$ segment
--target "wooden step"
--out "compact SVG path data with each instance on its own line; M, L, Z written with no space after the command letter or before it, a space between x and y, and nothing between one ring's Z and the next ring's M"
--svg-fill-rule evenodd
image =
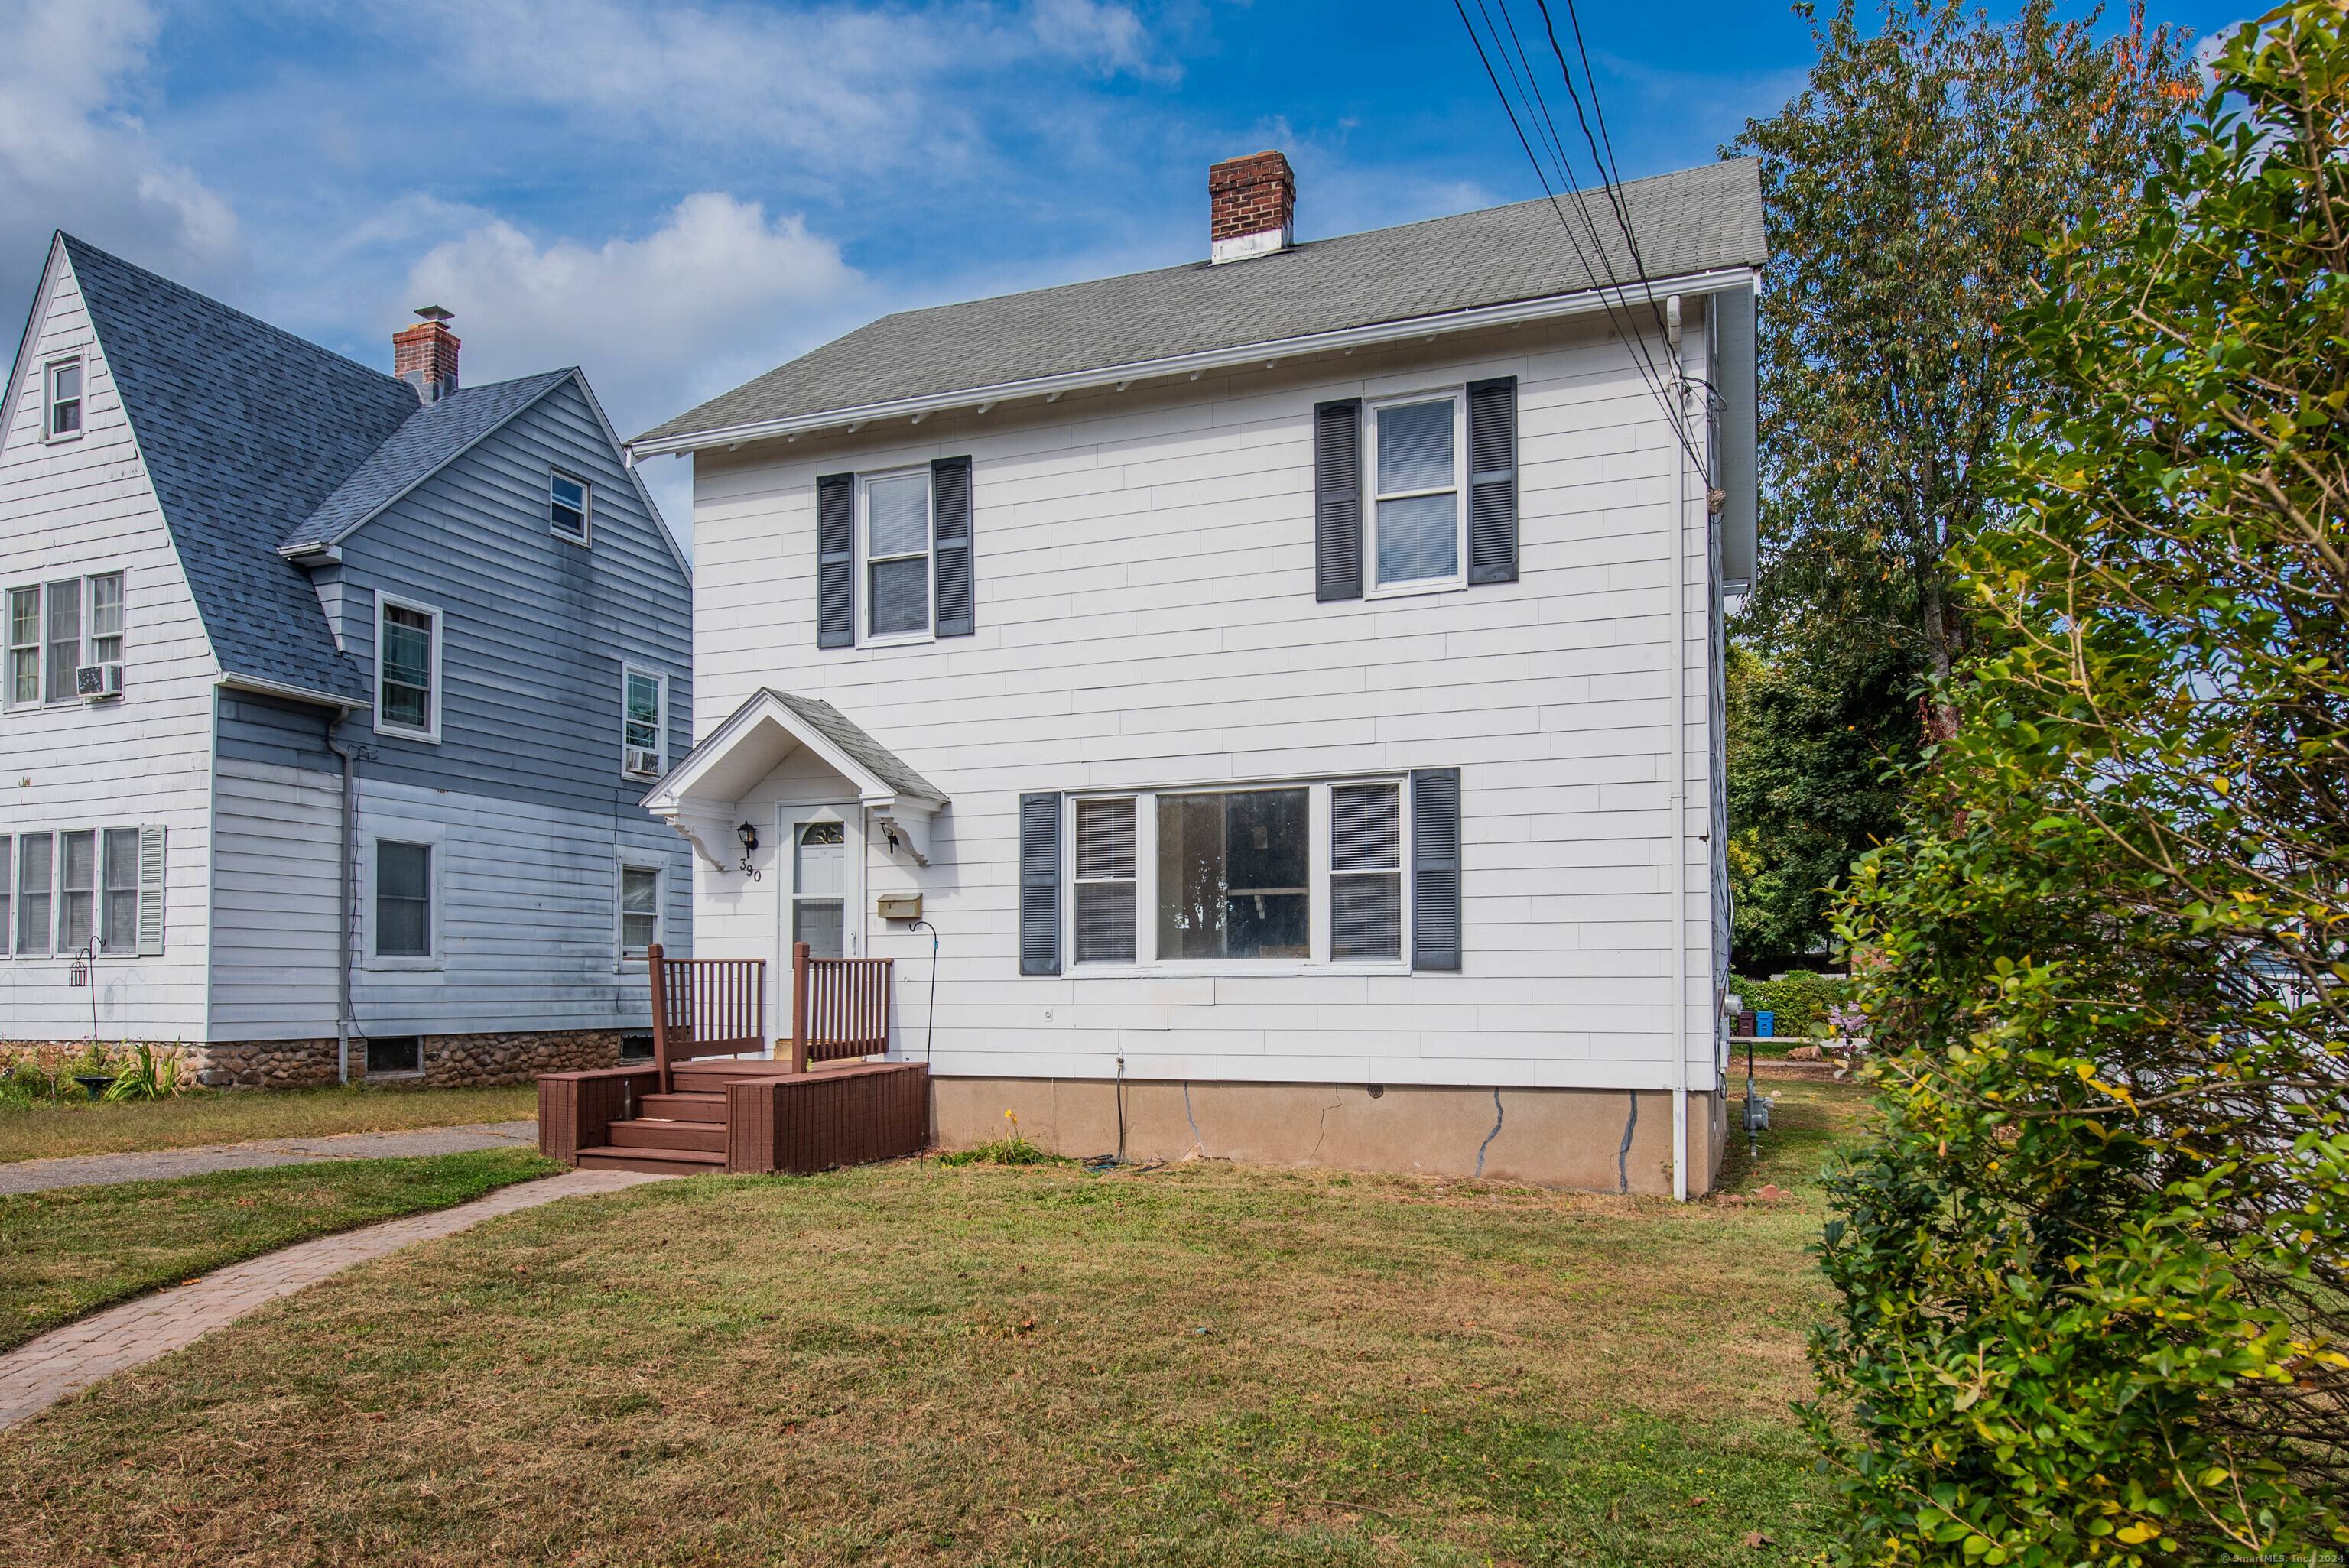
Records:
M723 1154L727 1131L722 1124L706 1122L643 1118L636 1119L614 1121L608 1129L612 1145L625 1148L713 1150Z
M725 1095L721 1092L685 1092L667 1094L650 1094L640 1097L636 1102L641 1117L724 1125L726 1111Z
M577 1150L577 1164L580 1169L636 1171L660 1174L689 1175L722 1171L725 1161L724 1152L688 1149L657 1149L596 1146Z

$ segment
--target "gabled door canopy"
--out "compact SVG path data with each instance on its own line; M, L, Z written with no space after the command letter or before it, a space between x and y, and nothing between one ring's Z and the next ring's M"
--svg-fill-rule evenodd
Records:
M796 750L805 748L839 776L893 840L907 848L918 865L929 866L931 819L948 803L944 794L828 703L764 687L739 707L643 797L642 805L687 838L711 866L730 870L740 799Z

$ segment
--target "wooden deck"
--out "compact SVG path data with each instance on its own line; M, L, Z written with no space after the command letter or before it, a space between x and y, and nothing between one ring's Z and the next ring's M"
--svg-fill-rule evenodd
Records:
M582 1168L669 1174L804 1172L904 1156L927 1145L929 1130L927 1072L922 1064L864 1061L888 1048L892 971L887 960L812 960L802 944L792 964L792 1034L781 1057L765 1056L762 962L676 960L650 949L656 1051L651 1064L595 1071L548 1074L538 1079L542 1152Z

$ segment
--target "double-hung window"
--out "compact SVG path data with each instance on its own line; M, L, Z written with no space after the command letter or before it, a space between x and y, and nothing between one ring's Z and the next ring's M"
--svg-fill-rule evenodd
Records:
M46 438L52 441L74 438L82 432L84 365L78 358L49 363L45 368L45 404L44 427Z
M653 867L623 866L620 872L619 941L623 959L643 959L650 946L661 941L660 871Z
M1367 425L1371 449L1368 469L1372 477L1371 543L1373 592L1419 591L1464 585L1465 517L1461 459L1465 441L1462 397L1449 394L1373 405Z
M1054 973L1056 949L1077 967L1273 967L1379 965L1444 971L1459 967L1459 772L1444 768L1396 777L1079 795L1063 812L1060 795L1025 796L1021 801L1022 973ZM1063 903L1049 894L1062 864L1069 869Z
M665 726L665 677L655 674L624 666L623 771L637 776L656 777L666 770Z
M580 544L589 543L590 514L590 487L588 483L554 469L549 478L549 512L551 531L557 535Z
M0 836L0 950L18 957L78 954L85 950L108 957L160 954L163 950L164 828L108 827Z
M932 575L931 474L926 470L866 479L864 484L863 554L866 582L866 641L926 637L932 631Z
M440 615L433 608L379 595L378 656L378 703L374 724L377 730L419 739L438 740L440 728L441 644Z
M121 667L124 658L124 575L115 572L8 589L6 595L7 660L5 698L10 708L121 696Z
M377 864L375 954L378 958L430 958L433 954L433 845L381 839L376 842Z

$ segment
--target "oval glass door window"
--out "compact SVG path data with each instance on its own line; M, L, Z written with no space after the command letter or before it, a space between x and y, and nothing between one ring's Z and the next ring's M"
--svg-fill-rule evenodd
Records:
M812 958L844 957L845 846L843 826L838 822L811 822L799 825L795 837L792 941L808 943Z

